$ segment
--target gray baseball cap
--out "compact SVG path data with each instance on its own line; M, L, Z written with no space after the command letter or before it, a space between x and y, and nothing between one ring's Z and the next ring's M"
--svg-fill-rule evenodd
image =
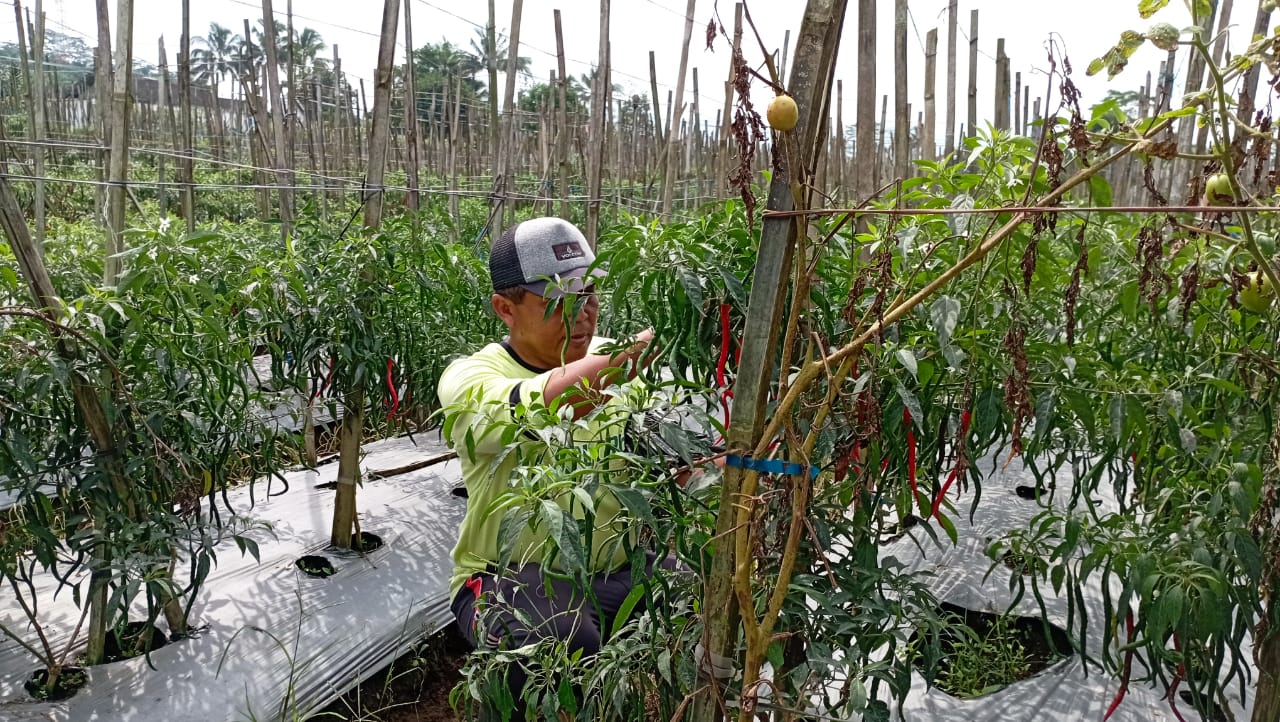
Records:
M582 232L570 222L550 216L523 221L508 229L492 244L489 260L492 285L495 292L520 287L546 298L559 298L568 293L578 293L593 283L594 279L605 275L601 269L593 269L595 256Z

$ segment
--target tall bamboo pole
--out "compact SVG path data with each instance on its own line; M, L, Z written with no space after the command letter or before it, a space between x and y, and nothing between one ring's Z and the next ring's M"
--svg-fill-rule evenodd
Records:
M978 68L978 31L979 25L977 9L972 9L970 17L969 50L968 85L968 100L967 131L968 135L972 136L977 134L977 90Z
M715 189L715 200L724 199L726 176L728 175L729 159L732 149L731 129L732 125L732 110L735 94L735 78L736 68L734 60L740 51L743 33L743 3L738 1L735 5L735 18L733 44L730 59L728 78L725 83L725 101L717 132L717 141L714 166L716 170Z
M190 55L190 0L182 0L182 32L178 62L178 78L180 111L179 126L181 138L181 157L179 163L179 180L183 185L181 200L183 214L189 233L195 229L194 187L194 159L193 155L194 135L192 112ZM215 108L219 114L221 109Z
M858 0L858 63L858 87L856 113L857 136L856 147L855 201L860 202L870 196L874 189L872 185L874 170L875 136L874 132L876 91L876 61L877 43L876 20L876 2L872 0ZM897 68L900 74L905 75L905 68Z
M672 120L668 143L667 168L663 189L661 218L665 222L670 222L674 187L679 180L679 151L677 135L675 128L679 127L683 111L685 82L694 15L696 7L696 0L688 0L685 21L682 47L672 112Z
M365 181L364 226L374 232L379 228L383 211L384 195L383 189L390 124L390 104L400 0L384 0L375 86L374 108L369 141L369 159ZM337 548L351 548L353 532L356 521L356 491L360 476L359 458L364 416L365 395L362 388L357 387L349 390L344 399L344 414L339 433L339 463L331 542Z
M895 51L895 70L894 118L895 122L894 143L894 174L896 178L905 179L910 175L910 124L907 83L908 75L908 0L895 0L895 21L894 25Z
M111 89L113 85L112 54L110 31L110 19L106 0L97 0L95 6L97 25L97 45L95 49L95 74L94 107L99 148L97 155L97 180L104 183L108 174L109 153L105 150L110 141L110 107ZM105 231L107 227L107 202L104 184L95 188L96 215Z
M44 48L45 26L45 14L43 10L43 0L35 0L35 25L32 39L33 63L33 71L31 88L33 95L31 103L34 108L34 119L35 123L33 136L37 144L33 149L33 167L35 179L34 189L35 241L42 248L44 243L46 223L46 198L45 169L46 151L43 144L47 137L48 130Z
M499 120L497 100L497 53L496 30L496 9L494 0L488 0L488 22L486 26L486 53L487 57L486 68L488 75L488 142L491 155L496 153L499 146ZM496 158L495 164L490 167L496 167Z
M121 270L121 262L118 256L124 249L123 233L125 222L126 187L128 167L129 121L131 113L133 0L117 0L117 38L114 61L114 78L112 100L111 141L108 196L108 232L105 236L104 261L104 285L114 286Z
M925 62L924 110L924 126L921 140L923 151L922 155L925 160L932 161L936 159L936 67L937 29L930 29L926 37Z
M590 246L595 247L599 224L601 180L601 167L605 145L605 119L609 106L609 90L605 76L608 57L610 30L610 0L600 0L599 43L595 86L591 91L591 114L588 141L587 194L585 234Z
M957 50L958 12L957 0L949 0L947 20L947 75L945 123L944 134L944 151L948 156L955 151L956 116L957 72L956 68Z
M285 118L287 110L279 79L279 69L274 15L272 0L262 0L264 39L263 45L265 54L272 127L274 151L273 165L279 190L279 208L282 238L291 234L294 217L293 188L294 184L292 170L289 166L286 150L288 143Z
M569 142L570 130L567 111L567 93L568 81L560 9L553 9L559 82L558 91L559 104L556 140L556 154L558 170L558 182L560 199L559 216L566 220L570 220L569 193ZM652 51L649 56L652 62Z
M408 205L411 210L416 211L420 208L419 191L419 165L420 161L418 144L419 132L418 128L415 74L413 50L411 8L413 3L409 1L404 4L405 24L405 58L404 77L405 93L404 108L407 157ZM416 229L418 222L416 214L413 221Z
M792 269L792 254L797 238L797 224L790 219L772 217L764 219L748 310L739 373L735 383L731 424L725 435L728 449L753 449L763 431L787 288L786 280ZM793 183L804 183L804 169L813 167L828 116L829 99L847 0L809 0L801 26L787 92L796 100L800 116L795 130L790 132L799 154L794 162L784 164L772 178L767 207L772 210L794 209ZM694 722L710 722L719 719L721 691L715 688L722 681L705 673L735 663L740 617L732 579L737 563L734 546L729 540L734 531L743 470L733 465L724 469L714 547L703 595L703 658L696 660L704 676L695 695L690 718Z
M508 41L508 55L505 73L505 85L503 103L503 109L505 120L501 129L503 134L498 147L501 155L500 166L504 168L503 179L503 187L504 195L515 189L514 176L518 174L518 164L513 171L513 163L519 159L519 146L516 98L516 80L518 72L519 50L523 0L514 0L513 4L511 26ZM507 223L514 226L516 204L503 198L500 202L504 203L508 216ZM499 213L497 219L500 224L503 216Z

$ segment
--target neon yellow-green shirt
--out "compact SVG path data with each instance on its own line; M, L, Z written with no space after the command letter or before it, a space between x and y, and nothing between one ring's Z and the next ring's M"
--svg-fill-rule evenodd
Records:
M543 371L525 364L505 343L491 343L473 355L455 360L445 370L438 384L438 397L447 414L455 414L448 442L457 450L468 495L466 511L453 552L454 568L450 586L450 599L473 573L484 571L500 559L499 532L503 512L487 513L490 506L510 488L511 476L520 459L511 452L494 468L493 463L505 448L503 434L510 436L513 409L522 404L528 407L542 403L541 397L552 371ZM589 557L593 571L610 571L626 562L626 547L616 541L627 525L615 496L600 492L595 500L595 525ZM512 554L513 563L536 558L537 551L548 541L544 524L525 529ZM554 501L580 519L584 517L581 505L571 504L569 493ZM596 338L590 347L593 353L611 340ZM509 443L534 443L517 438Z

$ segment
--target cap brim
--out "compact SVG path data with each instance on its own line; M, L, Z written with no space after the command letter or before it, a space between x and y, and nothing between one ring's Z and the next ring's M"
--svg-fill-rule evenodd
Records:
M558 299L568 294L580 293L599 279L607 275L604 269L583 267L560 275L557 281L542 280L519 285L523 288L543 298Z

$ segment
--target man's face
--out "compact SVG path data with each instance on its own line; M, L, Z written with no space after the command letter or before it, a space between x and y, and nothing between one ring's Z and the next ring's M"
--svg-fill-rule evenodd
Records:
M563 299L546 299L527 291L517 303L495 293L492 299L495 310L509 328L512 347L528 363L541 368L552 368L584 358L595 333L599 306L594 286L590 286L581 294L566 295ZM566 314L574 315L566 320Z

